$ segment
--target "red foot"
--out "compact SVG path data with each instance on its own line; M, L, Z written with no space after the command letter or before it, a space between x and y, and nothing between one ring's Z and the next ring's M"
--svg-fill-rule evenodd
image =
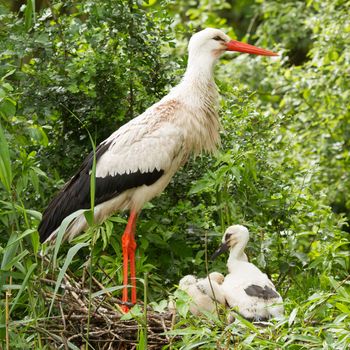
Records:
M123 306L122 304L121 309L123 313L128 313L130 309L129 308L128 306L124 305Z

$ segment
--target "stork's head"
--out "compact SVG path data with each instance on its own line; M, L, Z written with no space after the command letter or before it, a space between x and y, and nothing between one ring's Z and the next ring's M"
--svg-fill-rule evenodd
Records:
M211 258L212 260L214 259L221 254L232 249L238 245L240 246L240 248L244 250L244 248L248 242L249 240L249 233L248 229L244 226L240 225L233 225L228 228L225 232L222 239L222 243L219 248L215 251Z
M197 282L197 278L195 276L191 275L186 275L179 281L179 285L180 289L186 289L186 287L195 284Z
M209 274L210 279L213 281L217 282L218 284L222 284L224 280L224 275L218 272L213 272Z
M258 55L273 56L277 56L277 54L272 52L268 50L262 49L248 44L233 40L223 32L217 29L211 28L207 28L199 32L198 32L191 37L188 48L190 56L204 56L204 57L209 55L215 59L219 57L226 51L234 51Z

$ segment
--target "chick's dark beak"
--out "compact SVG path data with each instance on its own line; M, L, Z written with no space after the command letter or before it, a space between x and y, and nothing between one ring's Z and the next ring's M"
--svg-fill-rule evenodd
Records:
M229 249L229 247L227 243L225 242L226 243L222 243L219 248L215 251L211 257L211 260L215 260L217 257L223 253L227 252Z

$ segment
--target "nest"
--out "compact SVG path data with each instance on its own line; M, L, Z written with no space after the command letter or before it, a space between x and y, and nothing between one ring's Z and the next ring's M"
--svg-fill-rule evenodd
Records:
M90 290L84 285L84 281L77 281L66 274L62 282L53 304L53 311L55 315L39 322L35 330L41 333L44 343L55 349L72 349L72 344L79 348L84 348L87 342L90 349L110 350L115 349L135 349L141 338L147 336L147 349L160 349L164 346L171 343L173 339L166 334L172 329L175 321L175 316L172 312L158 313L148 309L146 314L142 312L133 316L133 312L127 320L119 307L123 302L109 294L98 281L92 278L92 290L95 296L91 298ZM52 287L57 281L42 278L41 282L49 288L42 288L46 300L51 303L53 296ZM102 295L96 295L100 290Z

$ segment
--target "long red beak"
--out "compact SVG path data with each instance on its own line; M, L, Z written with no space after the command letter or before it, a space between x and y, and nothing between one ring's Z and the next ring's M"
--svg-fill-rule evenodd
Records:
M278 54L268 50L256 47L252 45L237 41L233 40L232 40L227 43L226 42L227 50L228 51L234 51L258 55L271 56L278 56Z

